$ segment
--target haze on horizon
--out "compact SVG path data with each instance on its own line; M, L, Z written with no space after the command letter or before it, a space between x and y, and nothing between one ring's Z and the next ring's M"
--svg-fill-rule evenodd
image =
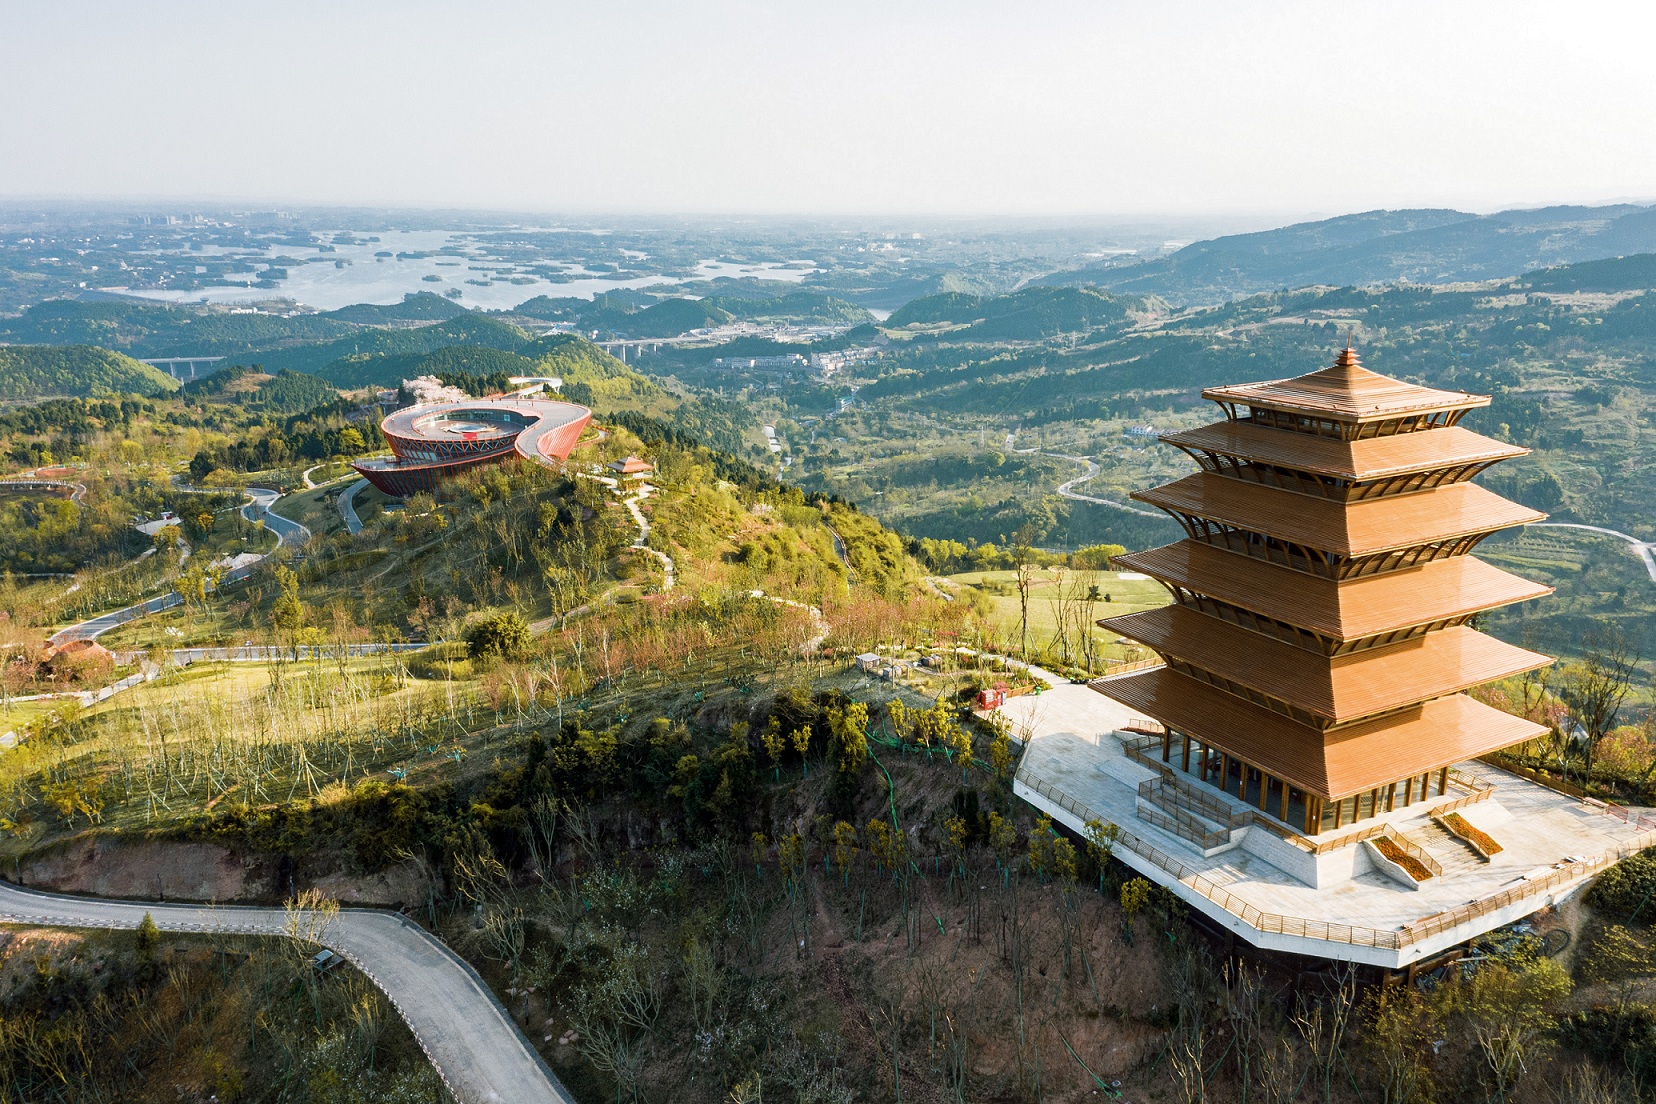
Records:
M0 118L0 199L37 201L129 198L630 214L869 215L1119 218L1232 214L1315 217L1380 207L1450 206L1483 211L1515 206L1656 199L1656 79L1644 56L1656 14L1633 3L1144 3L767 5L739 0L689 3L289 3L257 6L172 0L162 3L13 3L0 8L5 111Z

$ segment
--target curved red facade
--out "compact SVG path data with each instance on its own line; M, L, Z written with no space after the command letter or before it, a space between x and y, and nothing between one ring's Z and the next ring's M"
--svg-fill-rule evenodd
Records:
M351 466L386 494L401 497L433 489L443 479L484 464L497 463L514 454L551 466L562 465L591 419L591 410L576 404L551 400L502 398L409 407L387 416L380 426L396 458L356 461Z

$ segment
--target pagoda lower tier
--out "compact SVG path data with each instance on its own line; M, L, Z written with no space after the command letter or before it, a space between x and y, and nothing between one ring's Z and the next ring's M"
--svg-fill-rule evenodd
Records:
M1458 694L1432 699L1371 719L1326 730L1298 721L1169 667L1100 680L1092 688L1160 723L1162 761L1241 798L1310 836L1447 791L1451 765L1543 735L1546 728Z

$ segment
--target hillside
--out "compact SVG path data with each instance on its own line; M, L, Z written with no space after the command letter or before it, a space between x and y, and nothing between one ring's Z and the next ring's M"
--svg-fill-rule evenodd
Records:
M324 317L350 323L365 325L378 325L399 321L445 321L467 312L466 308L449 299L431 292L407 292L399 303L392 304L355 304L324 313Z
M268 314L231 313L223 308L187 307L137 301L55 299L32 305L16 318L0 319L0 340L20 344L88 344L118 350L136 357L162 357L180 355L238 357L260 350L291 344L329 340L352 332L354 327L320 315L279 316Z
M83 396L106 393L152 395L164 394L177 390L178 384L166 372L122 354L87 345L0 345L0 399L10 400L38 398L48 396Z
M447 345L430 352L353 354L333 362L321 370L320 375L340 388L351 389L365 386L394 387L406 379L449 372L483 375L498 373L509 375L532 375L533 362L513 352L472 344Z
M513 352L530 340L530 335L519 327L476 312L465 312L452 318L432 325L405 329L364 328L354 330L350 336L325 342L294 346L261 354L259 360L268 371L284 368L324 375L328 365L347 357L386 354L428 353L448 345L471 344Z
M1656 208L1626 206L1564 207L1508 211L1482 217L1451 210L1375 211L1194 243L1170 255L1140 263L1099 265L1053 274L1041 282L1062 285L1094 285L1118 291L1158 295L1178 303L1215 303L1258 292L1313 285L1346 286L1405 281L1437 284L1505 278L1547 266L1656 251Z

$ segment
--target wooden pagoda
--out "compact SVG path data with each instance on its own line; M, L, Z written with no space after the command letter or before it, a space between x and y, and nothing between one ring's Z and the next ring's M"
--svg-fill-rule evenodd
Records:
M1470 687L1544 666L1550 658L1493 639L1468 625L1478 612L1551 593L1468 554L1491 533L1544 518L1469 481L1489 465L1527 452L1457 426L1466 411L1489 404L1489 397L1426 388L1367 371L1348 347L1332 367L1288 380L1207 389L1202 394L1225 410L1225 421L1161 437L1198 461L1199 472L1133 497L1168 512L1188 535L1175 544L1117 558L1119 567L1157 578L1175 598L1169 607L1101 620L1101 625L1160 653L1164 667L1096 682L1094 688L1163 725L1162 759L1311 835L1445 793L1451 764L1538 736L1543 728L1467 697Z

